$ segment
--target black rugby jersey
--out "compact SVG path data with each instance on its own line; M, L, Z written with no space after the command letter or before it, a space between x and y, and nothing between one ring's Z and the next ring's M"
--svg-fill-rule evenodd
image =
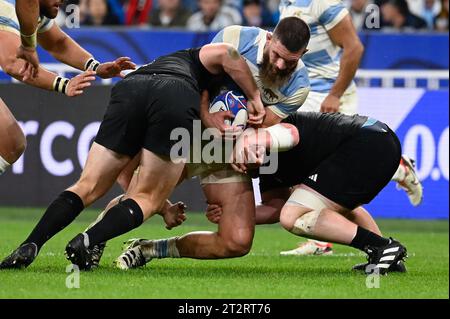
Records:
M359 132L364 123L371 123L376 120L369 119L365 116L361 116L357 115L349 116L339 113L299 112L288 117L283 122L296 126L299 132L300 141L298 145L289 151L278 153L278 168L276 172L270 175L264 174L260 175L260 187L262 192L272 189L283 187L290 187L299 184L324 160L336 151L339 147L353 136Z
M190 48L192 49L181 50L165 56L160 57L148 64L141 67L127 76L127 77L135 75L144 74L150 75L155 74L160 74L167 75L183 79L193 85L197 91L201 91L207 88L210 82L215 76L206 69L201 62L199 56L200 48Z

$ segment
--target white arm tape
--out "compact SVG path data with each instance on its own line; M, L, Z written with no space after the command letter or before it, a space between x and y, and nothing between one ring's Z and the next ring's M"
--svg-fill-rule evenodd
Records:
M5 170L11 165L6 161L5 161L0 155L0 175L5 172Z
M275 125L264 129L270 134L272 143L271 144L270 151L275 152L280 152L289 150L295 146L295 141L289 128L287 128L281 124L277 124Z

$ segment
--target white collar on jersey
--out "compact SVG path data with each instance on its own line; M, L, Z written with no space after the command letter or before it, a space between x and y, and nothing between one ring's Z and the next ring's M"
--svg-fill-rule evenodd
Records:
M256 62L258 66L259 65L262 64L263 60L263 56L264 48L266 44L267 39L267 35L268 31L262 30L261 30L255 40L255 42L258 46L257 58Z

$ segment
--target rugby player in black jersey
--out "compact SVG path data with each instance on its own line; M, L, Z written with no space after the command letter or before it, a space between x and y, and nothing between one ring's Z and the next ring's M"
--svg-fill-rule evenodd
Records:
M228 74L244 92L248 99L249 123L259 125L263 122L264 108L260 98L260 92L245 61L230 44L210 44L199 48L180 51L160 58L130 74L113 87L108 107L80 178L75 184L64 191L52 202L39 222L25 241L13 253L0 263L0 269L26 267L33 262L45 242L72 222L85 207L89 206L108 191L124 168L129 164L136 155L140 154L140 168L139 177L135 185L120 203L111 208L103 219L85 233L77 235L66 247L66 252L71 261L82 269L91 269L90 249L96 245L136 228L145 220L161 210L183 172L184 162L173 161L170 157L171 147L178 142L171 139L171 132L177 128L183 128L192 133L193 121L200 118L200 94L219 75ZM224 116L217 113L218 123L223 123Z

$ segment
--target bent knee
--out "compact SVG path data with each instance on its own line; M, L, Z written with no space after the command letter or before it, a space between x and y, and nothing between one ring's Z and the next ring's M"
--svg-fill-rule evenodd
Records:
M250 236L245 236L243 237L230 239L226 241L225 246L225 257L241 257L246 255L250 252L252 245L252 237Z
M293 215L283 214L284 213L280 214L280 223L283 228L290 232L294 227L294 225L296 220L297 219L292 216Z
M18 123L14 120L12 124L7 126L7 130L9 138L0 146L1 154L0 154L8 163L12 164L16 162L26 150L27 144L26 138L21 128Z
M12 150L12 153L15 161L25 152L27 145L27 141L22 129L21 129L20 125L16 122L14 125L14 129L13 127L14 133L12 134L14 137L14 142Z
M11 153L12 160L13 164L15 162L22 156L26 149L27 145L26 139L24 137L23 139L19 139L14 146Z

